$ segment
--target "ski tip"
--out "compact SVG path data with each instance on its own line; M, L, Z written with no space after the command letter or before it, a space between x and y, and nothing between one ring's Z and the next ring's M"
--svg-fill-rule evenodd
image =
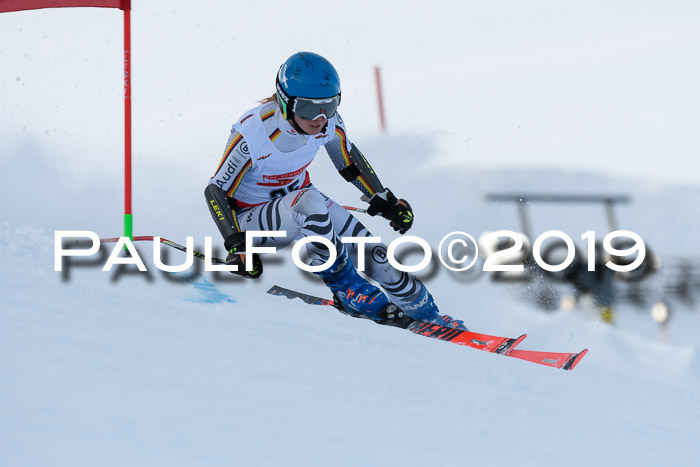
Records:
M493 352L503 355L509 355L511 351L523 341L528 335L524 334L516 338L505 339L503 343L496 349Z
M510 349L512 349L514 348L522 342L527 336L527 334L523 334L516 339L514 341L510 347Z
M585 349L571 357L566 363L563 369L568 370L573 370L588 352L588 349Z

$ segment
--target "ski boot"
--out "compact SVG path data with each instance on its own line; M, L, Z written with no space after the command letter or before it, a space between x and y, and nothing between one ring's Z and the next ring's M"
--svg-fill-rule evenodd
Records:
M436 305L432 296L424 285L420 283L422 290L417 300L413 304L403 306L403 311L414 319L417 320L454 328L460 330L469 331L463 321L455 319L448 315L441 315Z
M333 293L335 306L343 312L352 316L369 318L382 324L387 324L391 321L401 319L404 315L403 311L389 300L387 296L379 289L360 276L350 260L346 249L344 248L332 266L326 270L315 274L320 276Z

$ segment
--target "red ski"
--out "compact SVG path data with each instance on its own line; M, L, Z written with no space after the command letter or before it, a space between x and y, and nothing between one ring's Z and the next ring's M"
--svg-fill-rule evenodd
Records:
M392 326L405 328L416 334L441 340L490 352L517 358L546 366L568 370L572 370L588 352L587 348L579 353L563 353L534 351L514 349L526 338L525 333L517 338L510 338L481 334L417 320L404 316L402 324L396 324ZM335 306L333 300L325 299L277 286L273 286L267 293L274 295L300 299L309 304L331 306Z
M575 367L587 353L587 349L577 353L562 353L522 350L515 349L508 354L509 356L521 359L535 363L556 368L560 368L566 370L573 370Z
M450 327L416 320L412 320L406 329L416 334L447 341L457 344L504 355L508 355L519 344L528 336L524 334L517 338L509 338L476 333L457 329Z

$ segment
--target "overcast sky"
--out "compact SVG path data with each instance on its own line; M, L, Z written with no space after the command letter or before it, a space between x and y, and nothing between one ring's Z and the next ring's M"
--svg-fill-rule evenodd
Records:
M298 50L314 50L330 59L341 74L343 99L340 110L348 124L350 137L362 148L362 140L377 137L379 130L373 74L375 64L382 68L388 126L392 135L416 134L435 142L435 166L490 167L545 167L598 172L666 182L700 184L700 1L604 1L582 2L534 1L460 2L439 0L417 4L388 1L316 2L304 0L255 2L132 0L134 157L144 164L206 165L208 173L223 149L231 123L258 100L274 92L274 76L281 62ZM0 157L8 157L29 142L77 173L95 175L121 170L123 120L122 79L122 12L110 9L53 9L0 14ZM400 153L370 156L400 158Z

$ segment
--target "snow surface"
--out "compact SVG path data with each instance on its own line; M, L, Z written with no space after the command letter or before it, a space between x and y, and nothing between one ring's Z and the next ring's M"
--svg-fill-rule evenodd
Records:
M483 284L441 296L441 304L482 332L530 333L522 348L574 351L588 346L590 353L573 372L566 372L421 337L347 317L330 310L263 294L270 283L226 282L198 275L188 283L175 283L155 273L112 275L99 272L96 265L71 268L68 280L52 270L51 236L37 229L4 227L2 282L4 302L1 318L0 457L4 466L61 465L449 465L475 463L549 465L693 465L699 453L700 422L697 342L663 344L620 327L604 326L584 313L547 315L518 305L499 288ZM318 291L321 287L287 279L283 284ZM696 312L678 323L697 327Z
M217 273L201 273L201 261L188 273L166 275L152 267L152 244L137 245L151 272L139 274L134 266L101 273L110 245L102 258L75 258L60 273L53 270L53 231L57 229L93 229L105 237L119 233L98 214L99 204L112 202L112 195L92 186L76 185L50 173L36 176L61 195L46 198L30 192L30 199L50 207L40 217L15 205L3 205L4 224L0 228L3 303L0 320L0 465L462 465L469 463L536 465L694 465L700 453L700 399L697 309L679 309L669 324L670 342L660 342L658 330L646 311L622 305L617 326L604 325L585 305L570 313L546 313L521 300L511 286L492 283L484 273L467 281L441 268L425 278L439 305L478 332L512 336L528 333L521 349L575 351L587 348L591 351L571 373L421 337L264 293L273 283L328 297L322 283L299 272L289 260L289 249L265 260L266 271L261 281L245 281ZM433 242L456 227L477 235L485 228L517 228L514 208L488 204L481 199L484 190L512 187L516 191L550 179L554 189L561 178L589 185L592 175L567 173L551 179L548 174L505 172L449 174L464 182L415 200L417 234ZM185 235L193 235L200 251L204 235L217 236L196 183L177 211L156 197L139 202L159 220L137 216L137 234L159 234L183 244ZM311 168L317 187L332 189L336 198L350 201L358 197L351 187L323 181L334 171L322 153ZM397 192L409 192L413 177L426 177L436 188L446 173L388 171ZM457 216L437 215L429 205L453 189ZM635 217L636 202L618 211L624 224L637 224L643 236L657 230ZM669 200L661 196L643 208L650 218L662 214ZM368 141L372 153L380 154L395 145L389 136ZM394 232L375 219L365 219L375 234L392 240ZM562 215L547 220L576 236L576 222ZM6 180L4 199L22 190L23 181ZM602 212L583 210L591 223L601 222ZM183 253L167 251L172 265L184 261ZM26 170L26 159L13 159L13 170ZM687 190L697 200L700 190Z
M64 273L54 272L54 230L90 230L109 238L122 232L121 141L121 43L111 31L121 32L121 16L100 8L0 14L0 174L0 466L255 466L568 465L697 465L700 454L700 318L697 307L675 303L665 342L647 309L621 304L616 326L604 325L585 302L571 312L542 312L525 299L534 291L492 282L487 274L454 274L439 266L421 275L444 311L465 321L474 331L509 336L527 333L522 349L590 352L572 373L429 339L264 293L273 283L328 297L324 285L294 268L287 250L265 260L265 274L258 282L203 272L199 261L190 273L165 275L152 268L150 243L137 245L151 272L138 274L132 266L112 273L99 272L107 257L72 260ZM679 258L699 259L700 190L697 167L698 6L685 1L662 7L653 2L597 2L555 7L545 2L500 4L432 2L409 15L397 14L393 1L322 6L338 23L338 41L312 27L288 38L289 15L271 13L282 5L250 4L242 20L235 4L185 8L192 2L154 1L134 6L134 215L136 235L159 235L182 244L191 235L200 251L205 236L219 237L201 195L236 117L272 90L262 77L293 51L312 48L334 59L344 80L343 114L351 136L369 159L385 184L412 203L417 216L413 232L436 246L446 233L460 229L478 237L483 231L520 228L515 207L484 202L485 192L557 192L631 194L632 202L617 208L619 226L639 233L665 264ZM584 231L607 229L602 206L528 205L535 233L558 228L577 240ZM360 204L358 190L342 182L322 152L311 167L313 183L342 204ZM371 67L382 64L390 134L377 136ZM381 219L361 217L373 233L389 241L397 236ZM662 284L655 276L643 285L655 295ZM267 18L269 35L247 18ZM168 251L172 264L185 260L183 253ZM71 21L83 34L63 26ZM311 12L318 3L301 2Z

